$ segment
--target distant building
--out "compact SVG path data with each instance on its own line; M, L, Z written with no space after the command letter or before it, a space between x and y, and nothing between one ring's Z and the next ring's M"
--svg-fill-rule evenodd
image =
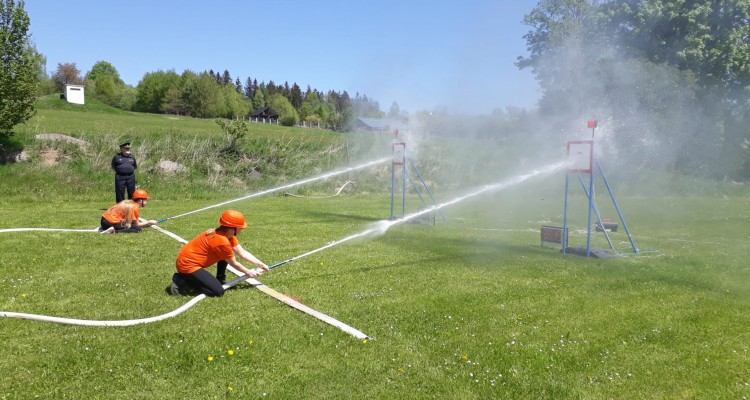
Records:
M407 125L398 120L376 118L358 117L354 124L354 129L360 131L368 131L391 132L395 130L402 131L407 129Z
M279 115L271 110L269 106L260 108L254 112L250 116L250 121L260 121L272 123L276 123L278 121Z
M85 86L83 85L65 84L65 91L64 96L66 100L70 103L79 104L85 104L85 100L84 91Z

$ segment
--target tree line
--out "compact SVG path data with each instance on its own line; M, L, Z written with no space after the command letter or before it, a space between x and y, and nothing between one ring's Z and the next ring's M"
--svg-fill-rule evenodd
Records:
M234 78L227 69L222 74L211 70L198 73L188 70L179 74L172 70L146 73L136 87L130 87L123 82L116 68L109 62L99 61L83 76L74 63L60 63L45 83L42 75L41 88L51 93L60 92L66 84L86 84L87 95L114 107L130 111L184 115L200 118L247 118L255 111L269 106L279 117L279 123L290 127L303 121L308 124L333 129L345 129L356 116L382 117L378 102L358 93L353 98L345 91L330 90L324 93L308 85L304 93L297 83L259 82L248 77L243 83L238 76Z

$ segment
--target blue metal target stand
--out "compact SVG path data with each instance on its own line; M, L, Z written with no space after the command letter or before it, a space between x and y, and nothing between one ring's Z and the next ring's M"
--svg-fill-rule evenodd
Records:
M437 204L434 197L412 159L407 156L406 149L406 144L403 140L396 139L392 144L393 155L391 167L391 215L390 220L402 218L406 215L406 205L407 179L410 183L422 203L418 210L421 211L429 207L419 187L412 178L407 167L407 162L416 175L424 191L428 194L433 206ZM401 195L401 216L397 217L395 213L396 181L399 169L401 181L400 189ZM435 213L431 212L411 220L411 222L435 225ZM448 222L440 210L437 210L444 222ZM398 131L394 129L394 135L398 135Z
M622 256L643 253L638 248L635 243L601 164L594 154L594 133L597 126L597 121L588 121L587 127L592 129L591 140L576 140L567 142L568 168L566 174L563 226L560 238L563 254L570 254L598 258L610 258L614 255ZM568 238L568 206L570 179L571 175L575 175L580 183L588 201L588 208L587 239L585 248L577 247L569 247ZM617 251L610 237L610 232L617 232L618 225L602 218L595 200L595 176L598 171L605 185L632 248L632 253L621 253ZM604 249L591 249L592 229L603 233L612 253ZM588 175L588 188L584 180L584 175ZM597 224L592 224L592 216L596 216Z

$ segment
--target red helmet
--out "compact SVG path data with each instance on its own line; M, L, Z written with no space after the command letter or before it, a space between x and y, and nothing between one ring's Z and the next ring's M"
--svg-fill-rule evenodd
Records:
M141 189L138 189L133 193L132 200L145 199L147 200L149 198L148 194L145 190Z
M241 212L233 210L228 210L223 213L219 219L219 225L223 226L235 228L246 228L247 226L244 216Z

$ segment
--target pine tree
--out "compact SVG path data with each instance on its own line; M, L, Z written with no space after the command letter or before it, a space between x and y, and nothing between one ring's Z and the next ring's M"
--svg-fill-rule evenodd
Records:
M252 99L254 94L254 90L252 78L248 77L245 84L244 93L245 97L249 99Z
M289 98L290 102L295 109L299 110L301 106L303 101L301 89L297 83L294 83L290 91Z

